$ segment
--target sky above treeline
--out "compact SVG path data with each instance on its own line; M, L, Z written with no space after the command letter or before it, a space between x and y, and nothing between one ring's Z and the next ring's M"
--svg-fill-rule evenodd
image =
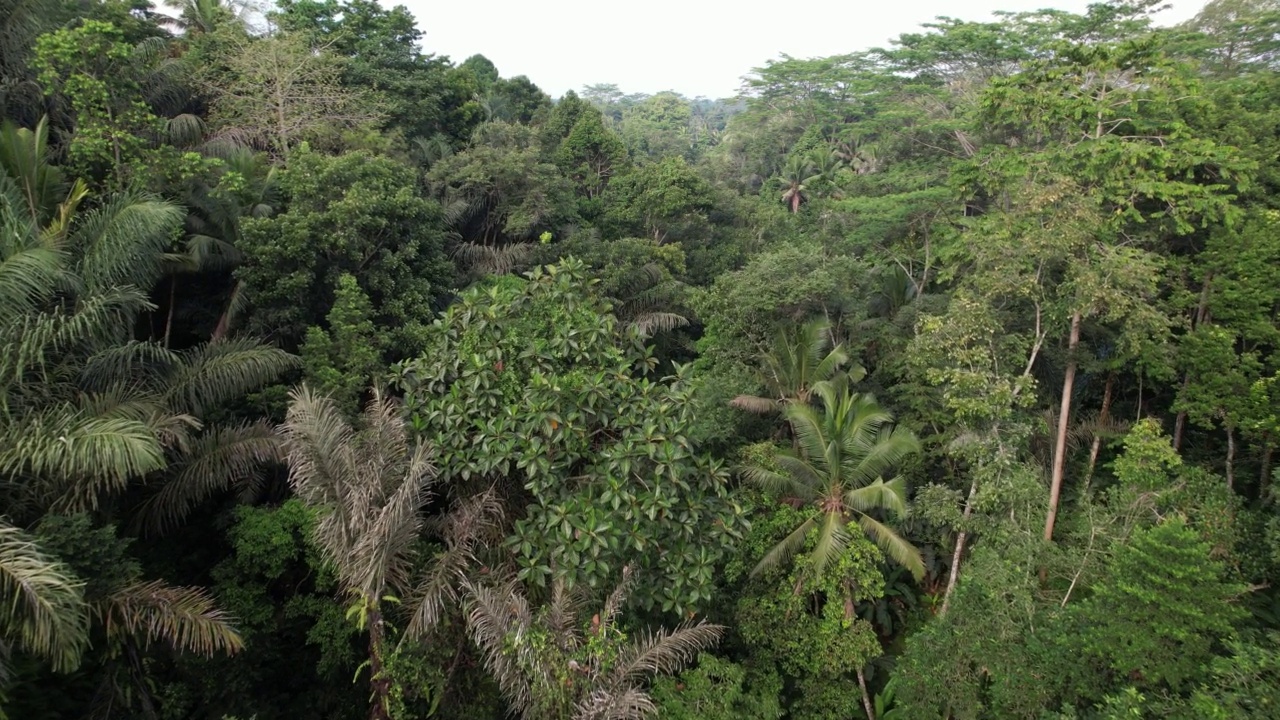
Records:
M726 0L643 0L639 2L602 2L598 0L490 0L474 3L427 0L382 0L391 5L403 3L417 16L426 51L447 55L457 63L478 52L493 61L503 76L525 75L553 96L594 83L614 83L625 92L652 93L671 89L687 96L728 97L737 93L744 75L781 54L807 58L833 55L887 45L891 39L941 15L966 20L990 20L992 11L1025 11L1049 7L1080 13L1090 0L807 0L803 2L730 2ZM1206 0L1172 0L1173 7L1157 16L1161 25L1190 19L1202 8Z

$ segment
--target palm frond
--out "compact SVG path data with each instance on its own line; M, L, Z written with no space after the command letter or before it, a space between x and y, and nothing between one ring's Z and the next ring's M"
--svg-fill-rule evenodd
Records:
M205 125L202 119L197 115L185 113L167 119L164 133L166 142L176 147L187 148L196 146L203 139L205 132Z
M435 524L447 547L430 563L426 574L409 596L408 606L413 607L404 640L420 640L428 631L439 623L448 607L459 600L458 592L466 570L475 560L476 548L499 529L504 510L495 491L491 488L462 502L440 522Z
M85 214L72 234L71 241L80 253L76 270L90 293L128 285L148 291L162 274L161 256L166 247L178 237L185 215L179 206L141 194L123 193L111 197L101 206Z
M88 613L83 597L82 585L63 564L43 553L32 539L16 527L0 522L0 630L6 643L11 643L29 653L49 661L55 671L70 671L78 666L82 654L88 645Z
M170 586L161 581L148 581L134 584L119 590L103 601L96 610L109 636L117 638L129 637L138 641L145 647L154 642L162 642L178 650L210 656L220 651L232 654L243 648L243 641L232 625L233 619L215 606L214 602L204 590L199 588Z
M755 466L744 466L739 471L743 478L754 485L774 494L783 495L794 494L798 491L804 492L804 488L793 478L785 474L766 468Z
M861 449L860 457L851 458L849 477L859 485L871 483L892 473L903 460L920 452L920 443L914 434L906 428L895 427L886 433L882 428L870 438Z
M96 345L123 341L123 329L129 327L138 312L149 307L146 297L134 287L112 289L84 299L73 309L59 307L49 311L26 315L0 326L0 337L6 342L0 349L0 386L23 382L24 373L42 368L55 361L64 350L72 346L91 347Z
M495 588L465 581L463 586L469 603L468 624L473 641L484 655L485 666L513 708L522 709L530 705L532 697L530 685L516 656L508 650L508 637L528 630L532 622L532 617L527 601L513 583Z
M279 439L272 427L263 421L258 423L216 427L198 437L173 469L162 487L140 507L138 521L148 533L162 534L176 527L193 509L213 495L231 488L257 485L264 466L284 461Z
M728 403L731 406L755 414L763 415L775 413L781 410L781 406L779 402L775 400L762 397L747 395L738 395Z
M299 365L298 358L282 350L251 339L226 339L207 343L183 352L172 374L167 395L173 406L199 414L268 384Z
M659 332L667 332L676 328L688 326L689 321L685 316L671 312L646 312L633 317L629 324L639 332L642 337L650 337Z
M834 511L828 511L823 514L816 538L814 549L809 555L809 564L808 569L815 577L820 576L829 562L842 553L848 548L850 537L845 526L845 521L842 513Z
M611 625L621 611L628 595L631 585L634 581L634 574L629 564L623 568L621 581L608 597L600 614L599 619L601 626Z
M573 720L640 720L651 716L658 711L649 695L645 692L636 688L628 688L620 693L611 693L597 692L593 693L575 708Z
M49 248L37 246L20 249L4 255L0 260L0 323L10 322L24 314L36 310L40 302L51 296L61 275L63 259L61 254ZM0 228L4 232L8 232L8 228Z
M816 525L816 518L812 517L802 523L785 538L770 549L752 569L751 576L757 576L767 570L780 566L790 560L803 547L809 533Z
M453 253L470 271L485 274L503 275L525 266L532 256L535 245L531 243L515 243L499 246L492 246L469 242L462 242Z
M22 196L25 217L34 225L43 224L54 212L58 202L64 199L67 187L61 169L51 163L48 147L49 130L47 116L42 118L33 129L22 128L7 119L0 127L0 176L7 176ZM17 204L5 210L11 212L17 210Z
M180 357L157 343L130 340L122 344L112 344L91 354L84 360L79 372L80 386L91 391L100 391L129 382L138 386L156 386L162 376Z
M234 268L244 261L244 254L230 242L225 239L205 234L196 233L188 237L186 244L186 252L193 260L197 268L204 270L229 270Z
M843 497L846 506L861 512L880 509L887 510L897 515L905 514L906 508L906 494L905 479L898 477L888 482L878 479L874 482L865 486L848 490Z
M859 514L857 521L870 538L884 551L887 556L909 571L918 580L923 578L925 570L924 563L920 551L890 528L866 514Z
M646 692L634 687L628 687L616 692L600 690L591 693L575 707L572 720L641 720L657 713L658 709Z
M673 630L661 630L655 633L640 632L633 638L632 643L619 654L615 666L611 671L608 685L616 688L633 683L641 682L655 675L676 673L693 661L699 653L715 646L723 635L725 627L702 622L683 625Z
M163 449L149 426L144 422L122 418L86 417L78 408L68 405L58 405L25 414L20 423L0 431L0 474L7 477L36 476L58 498L61 506L75 509L96 508L101 494L122 490L129 480L163 468L166 464Z
M396 402L377 390L362 416L364 429L357 433L329 397L317 396L304 386L291 392L291 401L285 423L279 428L290 469L290 482L303 502L324 512L314 530L314 540L336 569L346 588L376 603L387 586L406 591L412 550L422 524L420 508L427 498L427 487L435 477L430 448L418 442L410 449L405 427Z
M797 455L787 451L777 453L775 460L784 476L790 483L785 487L785 491L794 496L806 501L814 500L822 492L828 476L819 466L812 463L802 455Z
M816 381L821 381L833 378L841 368L848 364L850 360L842 345L838 345L823 357L817 359L812 374ZM866 372L860 366L856 365L848 371L850 375L860 378L857 371L862 369L862 375Z
M361 534L349 558L337 559L339 572L346 575L350 584L364 592L364 597L378 597L386 586L402 591L409 591L408 578L411 567L411 550L418 537L422 524L420 509L427 499L427 480L435 474L427 453L414 463L422 470L408 472L401 479L401 483L379 507L369 508L375 513Z
M789 403L784 412L791 424L796 442L802 455L812 462L827 462L829 445L823 420L823 415L816 409L808 405L799 403Z
M448 548L437 554L430 563L423 577L406 599L412 608L402 642L416 642L421 640L441 622L449 608L459 600L458 589L467 568L474 560L469 548Z
M329 507L337 505L343 496L343 486L355 472L355 461L353 455L355 431L329 397L315 394L311 389L304 385L290 392L290 403L285 423L278 427L290 469L290 482L305 504L318 507Z

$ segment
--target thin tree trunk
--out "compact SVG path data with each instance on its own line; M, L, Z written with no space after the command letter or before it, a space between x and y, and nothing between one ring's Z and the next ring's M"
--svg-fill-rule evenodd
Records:
M950 569L947 587L944 593L944 600L939 612L939 617L945 617L949 609L949 603L958 581L958 575L965 544L968 538L967 530L962 529L958 532ZM1036 361L1047 333L1042 328L1042 312L1039 303L1036 303L1036 321L1035 340L1022 374L1024 378L1029 377ZM979 486L976 475L971 482L971 486L965 502L965 506L962 516L962 521L967 521L972 514L974 497ZM999 443L999 423L995 423L991 429L993 435ZM1016 398L1024 386L1019 384L1013 389L1013 398ZM1000 443L1001 453L1004 445Z
M1096 463L1100 452L1101 440L1101 430L1097 429L1094 434L1090 454L1088 467L1084 482L1086 489L1089 484L1096 467ZM1103 401L1098 420L1099 425L1105 424L1108 419L1112 398L1112 394L1115 377L1114 371L1109 374L1105 388Z
M1206 276L1203 283L1197 308L1192 320L1192 326L1193 330L1208 320L1208 303L1213 275L1210 271ZM1180 450L1182 442L1187 419L1187 412L1183 410L1177 413L1174 430L1173 445L1175 451ZM1184 374L1183 389L1184 394L1191 381L1190 373Z
M860 666L856 672L857 679L861 690L862 700L868 720L876 720L875 714L867 688L863 671Z
M167 314L163 339L163 345L167 350L170 346L170 338L174 312L176 293L176 275L171 275L169 298L169 306L167 310Z
M856 675L860 686L863 704L866 712L868 720L875 720L875 715L869 694L867 690L865 679L862 668L859 666L856 671ZM845 620L853 620L855 612L855 606L852 593L853 590L851 581L846 578L844 582L844 590L845 592L843 606Z
M1068 361L1064 376L1053 462L1049 502L1044 531L1044 540L1052 541L1053 533L1065 471L1066 453L1066 444L1072 400L1072 394L1077 365L1075 354L1079 341L1082 314L1078 311L1073 313L1068 345Z
M1235 443L1234 429L1229 425L1226 427L1228 446L1225 469L1228 488L1233 488L1234 484L1234 459L1236 450Z
M234 286L228 299L227 304L219 318L218 322L211 337L211 341L217 341L223 338L229 330L231 319L232 307L236 303L238 294L240 292L241 284L238 280L235 286Z
M1261 469L1259 483L1259 496L1265 500L1270 483L1270 479L1274 446L1268 439L1264 448L1261 460Z
M967 530L961 529L958 533L950 567L948 581L944 594L944 599L938 614L938 618L945 617L949 609L949 603L958 580L959 569L962 555L967 537ZM962 521L968 521L972 513L973 503L977 488L977 479L972 480L962 516Z
M371 702L369 720L390 720L389 703L391 684L390 678L385 676L385 668L383 664L384 632L382 617L378 610L369 610L369 646Z
M1187 417L1187 410L1180 410L1176 416L1172 441L1172 446L1175 451L1179 451L1182 443ZM1188 372L1184 376L1182 391L1185 394L1190 384L1190 373Z

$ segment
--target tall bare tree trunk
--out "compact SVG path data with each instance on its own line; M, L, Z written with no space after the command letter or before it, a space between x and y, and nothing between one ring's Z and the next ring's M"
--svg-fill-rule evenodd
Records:
M1187 414L1186 410L1180 410L1176 416L1172 441L1172 446L1175 451L1179 451L1182 443L1187 418ZM1190 384L1190 374L1189 372L1184 375L1182 387L1182 392L1185 393Z
M1259 483L1259 496L1265 499L1268 490L1270 485L1274 446L1268 438L1264 447L1261 460L1261 469Z
M1097 459L1100 453L1101 439L1101 430L1097 429L1094 434L1090 454L1088 467L1084 482L1087 489L1095 470ZM1105 388L1103 401L1098 420L1099 425L1105 424L1108 420L1115 377L1114 371L1109 374Z
M940 618L947 614L951 597L958 580L958 576L961 559L967 537L967 530L962 529L958 532L950 569L947 586L944 592L944 599L938 614ZM962 516L962 521L968 521L972 513L973 503L977 488L977 478L971 482L971 486L967 496Z
M219 318L218 322L212 335L211 340L216 341L222 339L227 333L230 327L232 308L237 301L237 296L240 291L241 284L238 280L236 284L233 288L227 304Z
M1233 488L1234 484L1234 460L1236 451L1234 431L1233 427L1227 424L1226 428L1228 445L1225 468L1228 488Z
M390 720L389 705L391 686L391 680L386 675L383 663L384 641L384 630L381 612L371 609L369 613L369 647L371 702L369 720Z
M864 707L868 720L876 720L875 714L867 688L863 671L861 667L856 670L856 674L861 691L862 699Z
M1065 471L1066 453L1066 445L1072 401L1072 393L1078 364L1075 354L1079 341L1082 314L1078 311L1073 313L1068 345L1068 361L1064 375L1053 461L1049 502L1044 531L1044 540L1052 541L1053 533Z
M170 338L173 319L176 295L176 275L171 275L169 293L169 303L163 337L163 344L164 348L168 349L170 345Z
M1192 319L1192 326L1193 330L1208 320L1208 304L1213 276L1210 272L1204 280L1197 309ZM1187 412L1183 410L1176 415L1173 439L1173 446L1174 450L1180 450L1187 420ZM1191 381L1190 373L1184 374L1183 391L1185 392Z

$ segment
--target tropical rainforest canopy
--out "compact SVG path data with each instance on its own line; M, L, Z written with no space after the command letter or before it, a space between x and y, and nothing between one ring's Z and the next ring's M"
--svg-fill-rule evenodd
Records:
M17 719L259 720L586 719L659 717L680 720L1280 718L1280 5L1274 0L1214 0L1182 27L1155 27L1152 0L1112 0L1085 11L1002 14L990 23L942 18L883 47L829 58L771 60L746 77L739 97L715 101L591 86L557 99L477 55L459 63L424 51L411 13L369 0L282 0L264 14L225 0L179 0L164 14L144 0L0 0L0 716Z

